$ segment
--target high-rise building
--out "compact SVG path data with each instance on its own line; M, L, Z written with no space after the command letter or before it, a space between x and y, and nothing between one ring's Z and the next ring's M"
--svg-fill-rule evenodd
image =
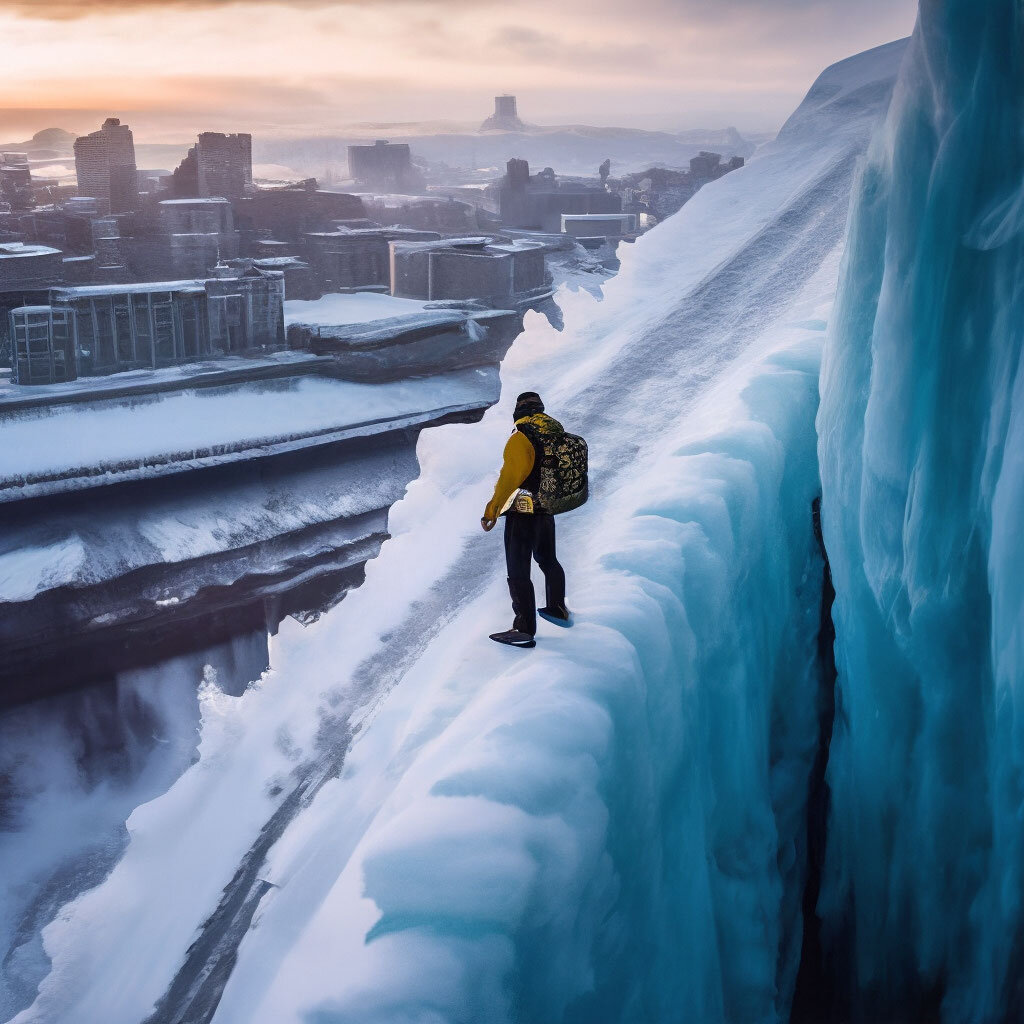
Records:
M347 149L350 176L359 186L391 192L402 193L419 190L422 186L422 178L412 165L410 148L408 144L392 144L385 140L376 140L373 145L349 145Z
M13 341L14 379L22 385L45 384L128 370L163 367L199 359L282 347L285 343L283 303L285 279L280 271L258 269L248 260L243 266L219 266L211 279L51 288L45 302L13 309L5 318Z
M27 153L2 152L0 156L0 199L9 203L12 210L25 211L32 209L34 201L31 172Z
M518 116L516 99L515 95L502 95L494 97L494 113L482 123L481 130L521 131L525 126Z
M219 198L237 200L253 192L251 145L251 135L246 133L228 134L206 132L199 135L197 144L190 149L171 177L171 190L177 198Z
M221 197L229 199L239 199L253 188L252 171L251 135L246 133L228 134L205 132L199 135L197 147L198 193L200 197Z
M138 204L138 189L133 136L131 130L116 118L108 118L97 132L75 139L74 148L79 195L95 197L100 213L118 213L133 210Z

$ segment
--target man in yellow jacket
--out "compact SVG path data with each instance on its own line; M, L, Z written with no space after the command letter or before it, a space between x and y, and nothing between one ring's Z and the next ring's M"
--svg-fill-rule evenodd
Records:
M535 647L537 609L531 576L531 559L535 559L545 575L546 603L538 612L546 620L561 626L571 626L572 617L565 604L565 574L556 557L554 516L538 506L537 499L545 437L562 431L561 424L544 413L544 406L537 392L525 392L518 397L513 415L516 426L504 449L503 465L492 497L481 519L482 528L489 532L502 514L505 518L505 548L508 582L515 617L512 629L491 635L491 639L507 645L526 648Z

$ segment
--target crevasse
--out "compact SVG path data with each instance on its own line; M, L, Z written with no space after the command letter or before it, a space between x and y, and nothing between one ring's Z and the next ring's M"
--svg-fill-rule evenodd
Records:
M828 770L833 805L821 908L834 962L850 965L838 981L862 1019L911 1019L931 1008L949 1022L1020 1020L1024 1012L1021 984L1024 930L1024 541L1020 526L1024 481L1024 58L1024 12L1015 0L925 2L884 129L877 135L856 192L842 276L824 359L818 420L825 538L836 586L837 715Z

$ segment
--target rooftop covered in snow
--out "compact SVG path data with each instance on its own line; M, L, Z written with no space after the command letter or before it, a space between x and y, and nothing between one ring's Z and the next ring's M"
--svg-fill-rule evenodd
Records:
M30 244L19 242L0 243L0 259L15 258L49 255L59 255L61 250L44 245Z
M96 394L87 404L0 409L0 426L6 442L0 450L0 503L182 472L277 455L422 425L441 418L484 409L495 399L487 375L473 368L412 380L367 385L318 375L305 375L212 388L194 388L184 379L177 390L140 395L129 405Z

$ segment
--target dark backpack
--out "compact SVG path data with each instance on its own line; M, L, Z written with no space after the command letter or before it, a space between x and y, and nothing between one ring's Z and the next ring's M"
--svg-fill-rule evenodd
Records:
M588 497L588 449L586 441L582 437L560 430L549 432L536 429L533 424L523 423L519 427L529 438L539 456L538 464L531 476L537 483L535 496L537 511L558 514L576 509L584 504Z

